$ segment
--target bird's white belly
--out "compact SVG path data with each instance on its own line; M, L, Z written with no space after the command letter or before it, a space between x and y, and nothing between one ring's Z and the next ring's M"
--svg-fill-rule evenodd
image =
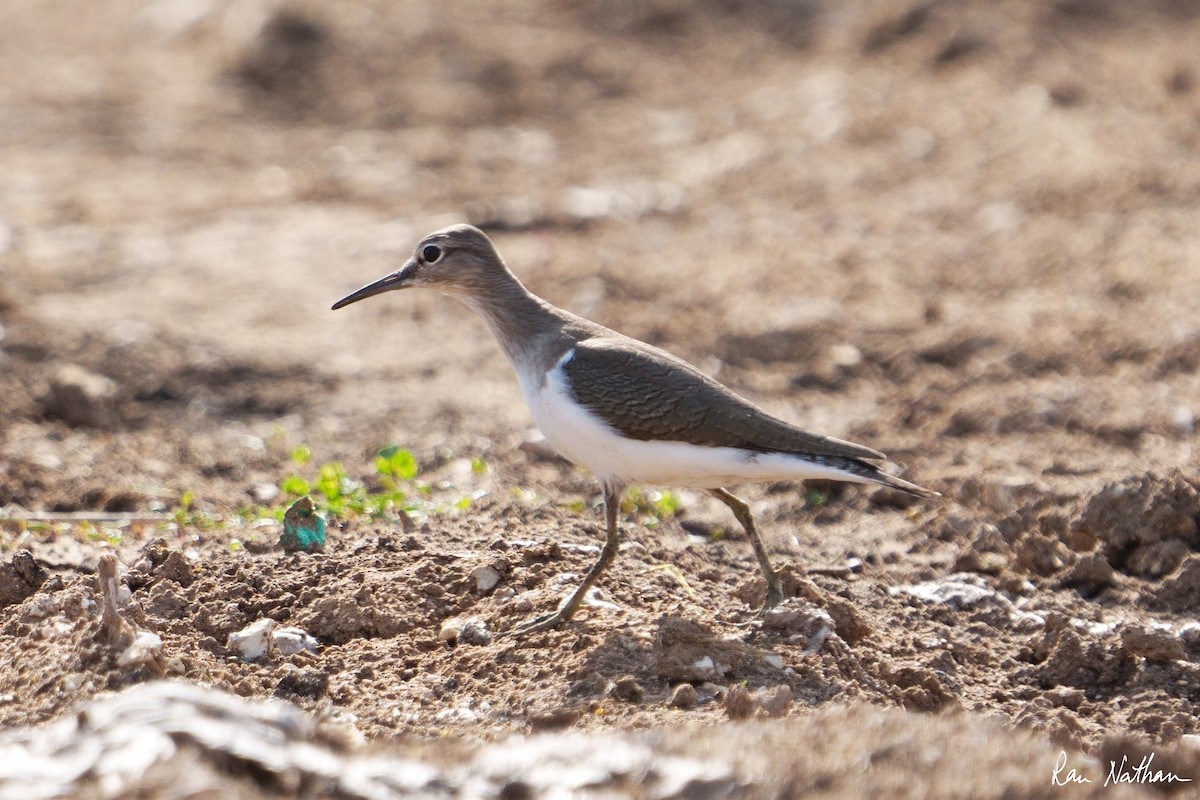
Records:
M696 488L713 488L745 482L828 478L846 481L870 482L851 473L786 454L757 452L728 447L710 447L675 441L649 441L630 439L619 435L613 427L573 400L569 387L569 379L562 367L575 353L571 349L542 380L540 375L519 375L520 384L535 421L549 442L567 459L588 469L604 484L641 484Z

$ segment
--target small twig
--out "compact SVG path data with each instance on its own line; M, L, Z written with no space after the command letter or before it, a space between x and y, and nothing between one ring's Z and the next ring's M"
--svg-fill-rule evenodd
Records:
M171 515L140 512L114 512L92 511L64 512L8 512L0 509L0 521L29 522L97 522L128 523L156 523L173 521Z
M661 572L665 572L673 577L680 585L689 597L695 599L696 595L683 573L678 567L673 564L659 564L652 567L652 571Z
M121 616L118 606L118 558L112 553L104 553L98 558L97 583L102 605L101 634L112 645L120 644L130 637L133 630Z

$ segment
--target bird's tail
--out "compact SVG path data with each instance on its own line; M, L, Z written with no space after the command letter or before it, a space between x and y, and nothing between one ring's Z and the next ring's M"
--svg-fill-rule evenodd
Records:
M878 471L869 477L871 477L874 482L892 488L920 497L937 497L942 496L938 492L927 489L916 484L894 476Z
M854 458L837 459L827 458L822 462L841 470L845 476L842 480L881 485L921 497L937 497L941 494L882 471L880 464L874 459L870 460Z

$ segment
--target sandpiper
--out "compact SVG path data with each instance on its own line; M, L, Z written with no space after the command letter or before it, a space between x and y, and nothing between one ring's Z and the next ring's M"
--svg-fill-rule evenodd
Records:
M571 618L619 550L618 516L620 493L630 483L704 489L728 506L748 535L767 586L764 611L783 600L782 583L772 566L747 504L723 487L746 482L824 479L883 485L926 498L936 493L881 471L882 453L867 447L809 432L771 416L681 359L554 306L530 292L509 269L487 235L471 225L456 225L431 233L419 242L411 258L399 269L335 302L334 309L392 290L426 286L456 297L485 320L511 363L534 420L548 440L565 458L590 470L602 487L607 535L601 554L581 583L555 611L515 627L517 634L550 629Z

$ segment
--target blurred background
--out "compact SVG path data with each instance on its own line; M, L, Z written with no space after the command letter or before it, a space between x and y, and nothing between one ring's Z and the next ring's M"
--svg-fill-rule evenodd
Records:
M11 0L0 12L0 399L0 504L82 506L87 491L134 506L198 478L175 461L234 482L210 488L241 496L263 433L283 429L341 456L385 441L480 450L522 435L529 422L505 361L468 311L438 296L391 295L332 314L330 302L401 264L419 235L465 219L489 229L520 278L551 301L684 355L776 412L835 434L867 436L888 449L920 447L931 471L969 462L1039 476L1061 455L1100 469L1118 457L1176 462L1189 452L1198 392L1200 276L1200 5L1182 0L945 2L777 0L298 3L257 0L115 0L84 5ZM55 482L102 452L121 477L115 490L85 466L67 490ZM1030 448L1029 433L1067 435L1062 448Z

